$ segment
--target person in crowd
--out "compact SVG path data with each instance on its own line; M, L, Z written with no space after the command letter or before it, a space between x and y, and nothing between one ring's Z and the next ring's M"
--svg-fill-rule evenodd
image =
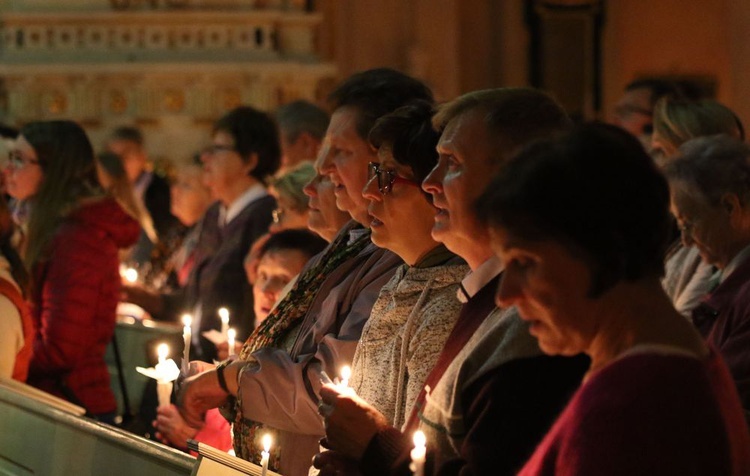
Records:
M310 102L302 100L297 100L279 107L274 114L280 130L282 154L281 166L277 174L281 176L304 162L313 162L317 156L329 123L329 116L325 111Z
M15 199L27 203L29 208L27 241L23 259L32 274L32 292L30 296L34 323L37 330L29 368L28 383L84 407L89 416L108 422L114 422L116 404L104 355L115 329L115 312L120 284L118 250L133 245L141 231L138 223L123 210L116 200L105 193L98 182L94 155L91 144L82 128L72 121L44 121L30 123L23 127L12 152L12 159L6 172L8 191Z
M204 216L214 201L210 190L203 182L203 170L200 155L196 155L193 162L182 166L177 170L175 181L171 187L171 212L185 228L184 232L174 228L167 236L162 238L152 254L150 262L151 266L144 280L153 288L161 292L168 292L183 288L187 285L188 279L195 262L199 238L201 233Z
M435 468L450 474L467 471L476 474L513 474L532 452L579 383L588 365L586 357L545 357L513 307L496 307L493 298L503 265L493 254L487 228L478 221L472 205L494 174L521 147L534 139L547 137L568 129L570 122L560 105L541 91L524 88L502 88L468 93L440 107L432 122L436 129L442 131L437 150L439 155L437 164L423 182L423 189L432 195L435 212L432 236L465 260L472 272L462 280L458 297L463 304L458 318L403 427L393 427L374 407L357 396L341 394L332 386L326 385L320 390L326 417L326 445L333 450L316 455L314 464L324 475L356 468L366 475L409 474L408 455L413 446L412 433L418 429L425 433L434 453L426 472ZM491 434L492 447L478 445Z
M654 115L654 132L652 144L652 153L661 167L667 166L678 154L678 149L681 144L693 138L716 134L727 134L740 140L744 140L744 129L736 115L727 107L715 101L709 100L693 101L664 98L656 104ZM698 249L693 246L684 246L678 236L667 254L665 274L663 285L679 312L687 316L697 307L708 291L710 277L713 273L712 266L701 260Z
M155 294L138 287L124 287L125 299L141 306L156 318L177 320L185 311L193 314L193 340L196 359L210 362L216 355L216 346L201 334L207 330L222 328L218 309L227 308L231 326L236 328L238 340L244 340L250 334L254 320L251 288L245 277L243 260L254 241L268 231L276 203L264 185L264 181L276 171L280 160L280 149L276 125L269 115L244 105L231 111L217 121L214 126L213 143L209 152L202 155L204 181L217 201L206 211L196 247L194 263L185 288L170 294Z
M329 98L334 110L325 140L329 144L317 160L317 172L329 176L334 186L337 206L350 214L354 220L342 228L326 249L307 264L295 284L246 343L237 361L221 363L215 371L209 371L185 381L180 396L182 414L188 422L196 421L207 408L226 403L230 396L237 397L234 433L237 456L256 462L260 456L261 436L267 432L275 434L270 466L285 474L305 474L324 430L317 411L321 372L336 375L343 364L350 365L359 338L379 291L394 273L401 260L397 255L374 246L370 240L368 203L361 194L367 180L367 164L378 157L366 138L376 119L415 99L431 100L431 92L424 84L397 71L383 68L356 73L336 88Z
M27 378L29 365L32 353L35 331L31 314L25 298L28 294L29 288L29 276L20 257L12 244L14 226L9 208L4 198L0 196L0 377L9 378L24 382ZM8 162L15 160L16 154Z
M735 138L725 135L693 139L680 147L680 156L667 166L665 172L670 184L672 209L680 228L684 245L695 247L703 261L716 270L708 280L707 296L693 312L693 321L712 348L722 355L728 366L738 390L746 418L750 421L750 336L750 235L750 148Z
M19 131L15 128L1 122L0 123L0 157L7 157L9 152L12 150L13 144L17 137ZM3 174L0 174L0 193L5 199L9 198L6 191L5 178Z
M143 133L137 128L130 126L122 126L114 129L106 143L107 150L115 154L121 158L126 175L132 185L136 198L146 209L150 216L158 237L166 236L172 228L180 226L178 220L170 213L170 191L168 181L152 171L148 170L148 158L145 148Z
M654 106L660 98L669 97L680 98L686 95L685 88L675 82L653 78L645 78L632 81L626 85L622 96L616 104L613 121L614 124L624 129L639 139L645 147L649 148L654 128L653 123Z
M126 256L121 257L121 261L131 261L131 256L133 262L141 262L145 259L136 257L151 251L153 244L159 241L150 216L141 203L135 199L132 185L126 174L121 158L115 154L108 151L97 155L96 159L97 175L100 185L114 198L123 209L139 222L143 232L139 241L133 249L128 252Z
M272 181L270 191L276 197L277 207L273 213L273 222L270 228L271 232L294 228L307 229L308 200L303 191L304 186L315 176L315 169L312 163L305 162L290 170Z
M260 250L260 261L258 277L253 286L256 326L265 319L278 298L283 287L300 272L306 263L326 246L326 242L308 230L291 229L272 234ZM185 422L174 404L157 408L157 419L152 423L157 431L157 438L163 442L183 450L187 450L187 440L191 438L227 452L232 448L230 425L215 408L206 413L204 424L201 428L194 428ZM226 348L223 354L226 359Z
M477 202L479 216L489 224L493 248L506 265L496 298L501 305L516 306L545 353L567 355L585 352L592 360L586 379L519 475L683 474L750 475L750 441L737 394L723 360L675 309L660 285L664 253L670 241L669 192L666 181L638 141L617 127L595 124L580 127L564 137L532 145L509 163L491 183ZM741 161L744 174L748 174L747 151ZM632 193L632 183L639 183L638 193ZM489 439L482 444L496 447Z
M432 104L423 102L405 106L379 119L370 132L370 141L378 150L378 160L369 164L370 179L362 193L369 202L368 212L371 218L372 241L378 246L389 249L400 256L405 263L381 290L370 317L365 325L353 359L350 386L364 399L374 405L392 426L399 427L404 423L458 316L461 304L455 297L460 282L469 269L466 263L431 237L435 208L421 188L422 181L437 162L436 146L439 134L431 126Z
M304 193L308 196L308 215L307 227L314 232L330 243L351 218L348 213L338 209L335 202L334 186L329 176L316 172L316 175L307 183L303 189ZM325 143L321 151L323 156L327 155L328 146Z

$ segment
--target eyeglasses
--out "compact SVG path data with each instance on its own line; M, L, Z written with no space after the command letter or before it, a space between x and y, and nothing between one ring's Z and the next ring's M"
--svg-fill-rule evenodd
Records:
M17 151L10 151L8 154L8 158L7 165L14 169L20 169L24 167L28 164L38 164L41 162L36 159L25 158L22 154Z
M392 190L394 183L401 183L419 187L422 185L415 181L398 176L395 170L391 169L386 169L380 168L380 163L370 162L368 165L368 182L377 177L378 188L381 194L386 195Z
M204 149L204 153L212 155L224 151L235 152L237 149L233 146L224 145L220 144L212 144Z

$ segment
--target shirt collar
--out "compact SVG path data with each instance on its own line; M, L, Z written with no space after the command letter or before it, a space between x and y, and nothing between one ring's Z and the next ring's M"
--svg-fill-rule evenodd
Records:
M737 253L723 270L721 270L720 279L720 283L722 282L746 260L750 257L750 244L744 248L738 253Z
M251 186L241 195L231 203L229 207L222 206L220 209L219 218L219 226L225 226L231 222L244 208L252 202L268 195L266 188L262 184L258 183Z
M465 303L487 284L502 272L504 268L503 264L496 256L492 256L478 267L477 269L470 272L461 282L457 293L457 297L461 303Z

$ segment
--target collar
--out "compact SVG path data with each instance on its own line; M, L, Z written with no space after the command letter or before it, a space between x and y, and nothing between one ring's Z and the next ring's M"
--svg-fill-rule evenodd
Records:
M502 272L504 268L503 264L497 257L493 256L480 265L476 270L470 272L461 282L457 293L457 297L461 303L465 303L488 283Z
M720 283L725 281L725 279L729 276L745 261L750 257L750 245L748 245L735 255L725 268L721 270L720 279Z
M219 227L225 226L231 222L246 206L255 201L268 195L266 188L262 184L258 183L249 187L245 192L232 202L232 203L229 207L221 206L219 212Z

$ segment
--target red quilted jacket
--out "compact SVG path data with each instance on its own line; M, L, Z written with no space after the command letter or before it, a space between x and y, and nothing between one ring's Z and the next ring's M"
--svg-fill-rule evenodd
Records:
M51 242L49 259L38 264L33 271L32 313L37 330L29 372L28 383L85 407L89 414L104 414L116 411L116 402L110 387L109 373L104 360L105 349L113 336L120 283L118 268L118 249L132 245L138 238L140 227L113 199L108 198L83 205L69 215L60 226Z

